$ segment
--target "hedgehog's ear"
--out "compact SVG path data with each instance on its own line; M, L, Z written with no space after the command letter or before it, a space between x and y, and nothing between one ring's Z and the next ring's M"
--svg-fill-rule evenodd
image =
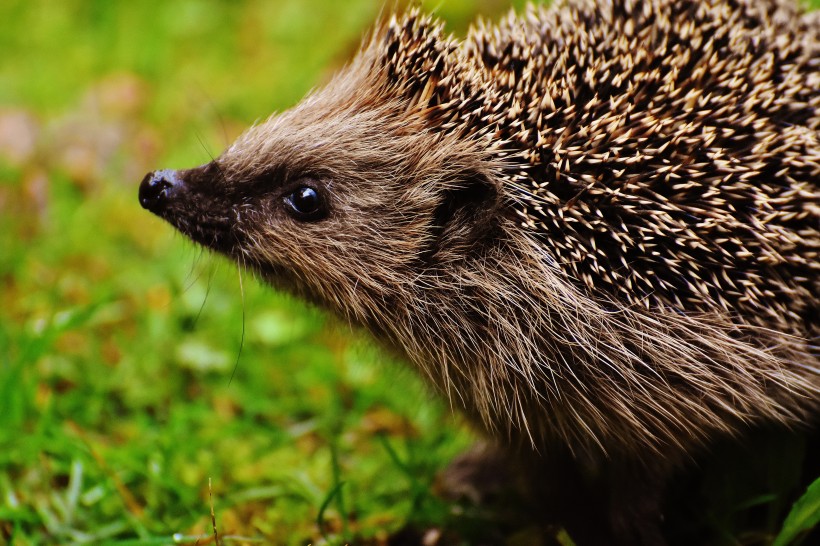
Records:
M432 253L435 254L439 251L449 251L472 245L497 226L501 197L499 184L490 176L482 172L465 173L441 191L439 203L435 210L433 219L434 239Z

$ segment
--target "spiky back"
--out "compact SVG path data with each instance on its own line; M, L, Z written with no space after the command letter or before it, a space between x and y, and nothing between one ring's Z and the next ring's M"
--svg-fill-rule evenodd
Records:
M440 29L425 35L417 15L392 26L387 58L393 79L406 83L414 100L427 106L432 128L490 140L488 147L504 161L508 195L522 226L540 238L545 249L573 281L594 294L654 309L665 307L687 312L724 312L747 322L805 333L817 324L820 265L820 48L817 29L786 3L719 0L658 0L654 1L577 2L550 8L531 8L522 16L511 15L498 26L479 25L461 45L440 38Z
M473 142L500 180L508 214L497 249L424 280L428 289L416 291L394 319L398 344L444 391L457 398L492 431L504 430L538 446L558 437L573 449L629 452L681 448L762 420L794 423L816 417L819 381L817 365L818 305L820 291L820 18L810 19L778 1L624 0L596 3L582 0L510 16L499 25L478 25L462 43L444 36L440 25L413 12L376 36L377 61L389 87L400 92L411 115L423 114L429 131Z

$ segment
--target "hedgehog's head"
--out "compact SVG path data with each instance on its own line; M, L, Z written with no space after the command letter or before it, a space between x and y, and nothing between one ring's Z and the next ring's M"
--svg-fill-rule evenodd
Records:
M476 142L430 126L429 100L423 104L411 93L425 82L398 81L385 58L390 48L391 27L324 89L310 96L296 107L248 130L217 159L201 167L180 171L162 170L147 174L140 187L141 204L202 245L221 252L261 272L268 280L362 320L372 319L373 306L392 306L401 291L409 290L419 274L463 258L491 229L500 198L497 182Z

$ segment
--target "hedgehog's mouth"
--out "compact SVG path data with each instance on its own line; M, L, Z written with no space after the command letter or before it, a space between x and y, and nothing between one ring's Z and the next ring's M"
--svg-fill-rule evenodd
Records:
M235 258L241 244L240 236L235 228L233 207L223 199L197 190L200 185L193 180L205 170L209 170L209 165L185 171L161 170L148 173L141 182L139 190L140 204L146 209L167 221L182 233L194 241L208 248Z

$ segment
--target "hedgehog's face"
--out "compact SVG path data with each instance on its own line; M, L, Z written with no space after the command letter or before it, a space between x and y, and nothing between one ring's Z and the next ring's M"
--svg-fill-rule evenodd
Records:
M392 306L398 292L412 290L414 281L425 270L442 267L461 256L490 224L485 213L496 208L497 192L472 152L461 149L463 145L414 126L411 120L383 110L350 109L329 113L328 107L310 99L298 107L251 129L217 159L201 167L183 171L157 171L146 176L140 187L140 203L200 244L228 255L262 273L269 281L363 321L370 320L375 307Z

